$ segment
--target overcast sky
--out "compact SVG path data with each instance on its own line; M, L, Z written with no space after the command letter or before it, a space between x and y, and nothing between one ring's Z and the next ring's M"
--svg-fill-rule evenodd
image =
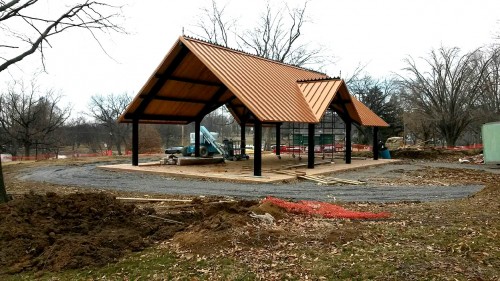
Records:
M500 31L500 0L465 1L461 0L421 0L417 1L399 0L310 0L307 10L309 21L303 31L303 38L313 44L322 45L336 62L324 69L329 76L338 76L341 71L344 77L353 71L360 64L367 64L365 71L375 77L382 78L401 71L404 66L403 59L409 55L415 58L427 56L431 49L443 46L460 48L465 52L500 40L494 38ZM74 114L86 110L91 95L127 92L134 97L164 56L182 33L183 27L186 34L191 34L201 12L201 8L210 4L210 0L190 0L176 1L154 0L121 0L126 5L123 9L124 25L129 34L106 37L101 41L111 58L103 52L89 34L79 31L64 33L51 40L52 47L45 50L47 73L40 75L39 80L44 87L51 87L62 93L65 102L72 104ZM226 16L238 19L238 30L250 29L264 8L266 0L247 1L233 0L219 2L227 4ZM13 78L24 77L28 79L35 72L41 69L40 56L34 55L0 74L0 90ZM39 1L40 12L57 13L56 0ZM302 5L303 1L270 1L275 5L285 2L291 7Z

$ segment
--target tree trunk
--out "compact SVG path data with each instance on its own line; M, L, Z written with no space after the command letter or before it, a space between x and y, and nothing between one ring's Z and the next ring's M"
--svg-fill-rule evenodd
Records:
M116 144L115 143L117 149L118 155L122 155L121 146L121 142L119 141L117 141Z
M266 151L270 150L271 142L272 131L270 127L266 127L265 130L264 134L265 136L265 140L264 150Z
M24 155L25 157L29 157L30 155L30 151L31 145L26 143L24 143Z
M5 203L9 200L8 199L5 187L3 175L1 160L1 156L0 159L0 203Z

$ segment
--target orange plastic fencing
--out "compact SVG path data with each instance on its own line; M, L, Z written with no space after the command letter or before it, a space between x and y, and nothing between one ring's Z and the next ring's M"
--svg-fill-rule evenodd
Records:
M263 200L263 202L268 202L280 207L291 213L313 215L319 215L325 218L332 218L355 219L373 219L386 218L390 217L390 213L384 212L379 213L363 212L353 211L347 210L342 207L330 203L315 201L305 201L291 202L280 199L273 197L268 197Z
M461 146L446 146L443 148L450 150L464 150L479 149L483 149L483 144L471 144L473 145Z

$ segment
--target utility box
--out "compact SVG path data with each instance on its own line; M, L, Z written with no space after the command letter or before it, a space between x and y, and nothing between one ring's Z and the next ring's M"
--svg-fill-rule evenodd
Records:
M483 146L484 164L500 164L500 122L495 122L493 123L487 123L482 126L482 136Z

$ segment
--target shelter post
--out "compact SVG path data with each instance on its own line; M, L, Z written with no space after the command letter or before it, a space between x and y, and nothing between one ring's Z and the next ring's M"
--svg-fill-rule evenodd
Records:
M308 126L308 163L307 167L310 169L313 169L314 167L314 163L315 157L314 148L315 144L314 144L315 124L313 123L309 123Z
M138 153L139 143L138 139L139 129L139 120L136 118L134 118L132 124L132 165L134 166L138 166Z
M276 144L275 150L276 148L276 154L279 158L280 154L281 138L281 133L280 129L281 127L281 123L277 123L276 126L276 141L275 146Z
M246 124L243 122L241 122L240 125L240 145L241 155L245 155L246 151L245 147L246 145Z
M195 157L200 157L200 129L201 121L199 120L195 120L195 148L194 146Z
M374 126L376 127L373 127L373 145L372 149L373 153L373 158L374 160L378 160L379 155L378 138L378 127Z
M349 116L346 118L345 127L346 125L345 132L346 135L345 140L345 163L347 164L351 164L352 149L351 136L351 132L352 122Z
M254 124L254 176L261 176L262 174L261 170L262 164L262 154L261 150L262 144L262 125L261 121L256 118Z

